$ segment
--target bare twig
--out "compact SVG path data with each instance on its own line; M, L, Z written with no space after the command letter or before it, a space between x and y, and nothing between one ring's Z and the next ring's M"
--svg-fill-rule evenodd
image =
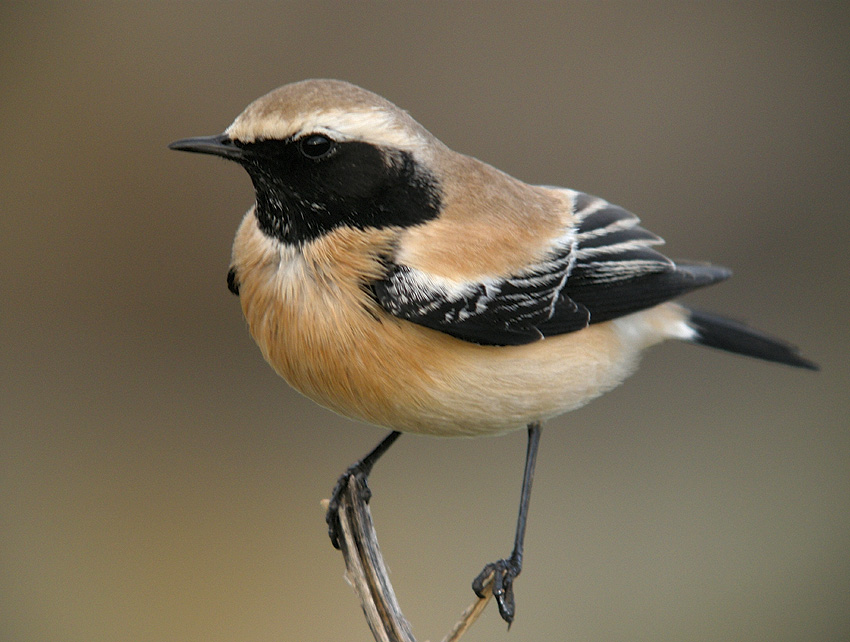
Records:
M340 526L340 547L345 561L348 579L356 591L368 623L376 642L416 642L409 624L400 609L383 561L368 504L365 499L367 495L362 480L352 475L340 498L338 514ZM458 622L442 642L457 642L481 614L492 596L492 579L484 588L484 597L478 599L465 610Z
M446 636L442 642L457 642L461 637L472 625L476 621L487 605L492 597L492 587L493 579L492 576L485 585L482 592L484 597L479 598L468 607L463 613L460 619Z

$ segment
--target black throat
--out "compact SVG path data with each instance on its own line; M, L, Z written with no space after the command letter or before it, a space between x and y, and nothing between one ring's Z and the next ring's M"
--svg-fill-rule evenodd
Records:
M416 161L409 152L382 148L363 142L338 142L333 153L327 158L319 160L303 157L294 140L278 141L270 140L238 145L247 153L241 162L251 177L255 188L257 204L255 213L261 230L267 235L289 245L301 245L321 237L343 225L362 229L394 226L405 227L419 225L437 217L441 208L440 188L436 178Z

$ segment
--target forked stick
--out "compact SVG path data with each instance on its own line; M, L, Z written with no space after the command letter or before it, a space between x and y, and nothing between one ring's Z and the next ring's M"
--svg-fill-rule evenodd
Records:
M416 642L410 627L400 608L385 567L367 501L368 492L358 476L352 475L340 497L338 516L340 525L340 547L347 569L346 576L358 595L363 611L376 642ZM457 642L481 614L492 596L492 579L484 588L484 597L476 599L463 613L460 620L441 642ZM326 499L324 503L325 510L328 503Z

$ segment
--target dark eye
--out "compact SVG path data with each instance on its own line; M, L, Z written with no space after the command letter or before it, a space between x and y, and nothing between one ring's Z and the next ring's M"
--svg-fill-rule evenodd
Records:
M308 158L316 160L324 157L331 153L335 147L335 142L324 135L318 134L313 134L301 139L299 143L301 153Z

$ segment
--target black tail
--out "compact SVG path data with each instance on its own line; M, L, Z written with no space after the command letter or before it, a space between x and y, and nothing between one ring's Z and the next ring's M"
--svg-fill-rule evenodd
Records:
M731 352L811 370L820 370L816 364L800 356L797 348L781 340L768 336L741 323L719 316L695 310L690 310L689 324L697 331L697 336L691 341L695 343Z

